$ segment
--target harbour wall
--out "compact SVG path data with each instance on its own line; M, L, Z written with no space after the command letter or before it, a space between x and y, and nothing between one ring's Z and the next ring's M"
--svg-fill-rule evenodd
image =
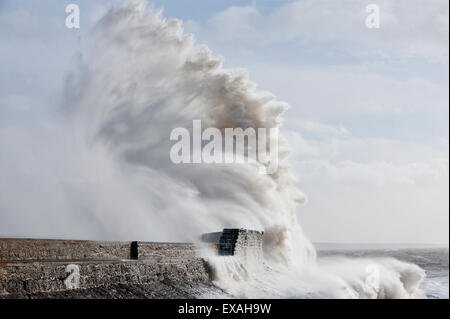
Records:
M202 235L203 242L193 243L171 243L128 241L124 242L42 239L24 239L0 238L0 298L32 298L36 296L54 296L59 297L72 296L86 296L93 288L96 292L92 298L102 297L101 291L107 291L106 287L120 287L126 290L126 287L144 287L148 289L139 297L152 297L155 289L159 289L161 283L174 286L197 285L212 285L212 272L206 260L202 257L205 251L220 256L244 256L257 254L262 255L262 232L241 229L225 229L221 232Z

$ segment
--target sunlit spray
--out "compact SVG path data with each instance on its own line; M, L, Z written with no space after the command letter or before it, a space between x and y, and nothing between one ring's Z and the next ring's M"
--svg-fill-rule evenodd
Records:
M213 56L207 47L194 45L194 36L184 34L180 20L164 20L161 13L147 10L145 1L134 1L109 11L99 22L93 33L92 47L68 79L66 93L66 101L56 114L49 115L45 124L37 122L36 127L20 130L2 128L1 141L8 149L0 158L3 175L0 181L0 208L9 212L8 219L0 224L0 230L5 234L12 225L19 224L25 236L124 240L197 241L199 234L224 228L240 227L264 231L263 260L244 262L236 258L208 256L215 273L215 283L236 296L333 297L416 297L423 272L420 268L397 261L317 260L313 245L303 234L295 208L306 201L305 195L296 188L296 181L288 165L289 147L286 140L278 130L282 123L281 116L289 106L268 93L257 90L245 71L227 70L222 67L222 59ZM239 162L255 149L247 144L238 145L237 154L224 148L224 155L217 146L219 157L233 155L233 163L215 163L216 155L210 143L218 131L226 139L227 129L233 140L243 135L254 136L257 148L266 150L269 158L255 157L249 161ZM182 164L170 160L172 147L179 139L179 134L172 134L178 127L192 140L189 159L192 163ZM379 281L366 280L368 264L379 268ZM209 163L203 163L206 146L211 150L206 158ZM197 120L201 121L202 131L195 127ZM9 167L15 167L26 173L19 174Z

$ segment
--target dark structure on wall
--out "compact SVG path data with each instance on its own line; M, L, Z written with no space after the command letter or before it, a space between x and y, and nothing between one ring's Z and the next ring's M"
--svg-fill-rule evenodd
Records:
M260 258L262 251L262 238L263 232L243 229L225 229L221 232L209 233L201 235L204 242L209 242L218 244L218 254L222 256L236 256L245 257L250 256Z

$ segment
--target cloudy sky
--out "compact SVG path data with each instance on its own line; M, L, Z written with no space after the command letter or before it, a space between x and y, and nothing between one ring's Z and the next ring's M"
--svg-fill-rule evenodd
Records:
M369 1L353 0L334 1L308 0L289 1L275 0L235 1L211 0L159 0L151 2L152 8L163 8L166 17L182 19L187 32L194 33L199 43L207 44L215 54L225 56L225 67L248 69L251 78L261 90L273 92L278 98L289 103L291 107L285 116L283 131L289 138L293 151L291 161L303 191L308 195L308 203L297 210L306 233L316 242L401 243L448 243L449 207L449 120L448 67L449 5L447 0L373 0ZM89 44L89 33L96 20L111 6L112 1L71 1L81 8L81 30L70 30L64 27L66 2L58 0L0 0L0 126L35 121L42 114L41 109L56 107L62 97L64 79L79 50ZM366 6L369 2L380 6L380 29L369 29L365 26Z

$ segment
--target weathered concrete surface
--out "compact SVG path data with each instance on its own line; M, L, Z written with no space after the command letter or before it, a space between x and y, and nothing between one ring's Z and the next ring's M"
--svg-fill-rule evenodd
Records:
M0 238L0 262L19 261L43 261L47 260L51 261L58 260L107 260L130 259L130 252L131 242L94 241L76 240L33 239L18 239Z
M199 251L203 249L213 249L217 251L217 246L213 243L168 243L146 242L137 242L138 248L138 260L158 260L168 258L190 258L195 257L199 255Z
M57 292L75 289L90 289L102 286L119 285L117 284L134 285L145 284L161 282L165 280L182 283L201 283L206 284L210 283L208 266L202 258L189 258L187 259L168 259L163 262L143 261L100 261L96 262L86 261L68 263L64 262L36 262L0 264L0 296L13 295L22 296L44 292ZM78 282L71 282L70 276L78 275ZM73 268L78 268L75 274Z
M139 241L135 242L96 241L74 240L36 239L18 239L0 238L0 263L19 261L36 261L93 260L97 261L106 260L140 259L140 260L172 257L181 258L190 258L198 256L198 250L205 248L216 249L213 243L174 243L152 242L143 242ZM137 256L133 256L133 243L137 252Z
M219 242L197 243L112 242L33 239L0 239L0 298L188 298L207 297L215 294L224 297L225 293L212 284L212 272L207 263L200 255L206 251L213 254L247 256L261 253L262 241L262 233L240 229L225 229L219 238Z
M0 297L0 299L25 299L109 299L187 299L210 298L231 298L233 297L221 289L211 284L195 283L184 283L172 282L168 280L145 284L118 284L106 286L101 286L85 289L80 289L52 292L43 292L23 294L16 295L12 294L6 296Z

